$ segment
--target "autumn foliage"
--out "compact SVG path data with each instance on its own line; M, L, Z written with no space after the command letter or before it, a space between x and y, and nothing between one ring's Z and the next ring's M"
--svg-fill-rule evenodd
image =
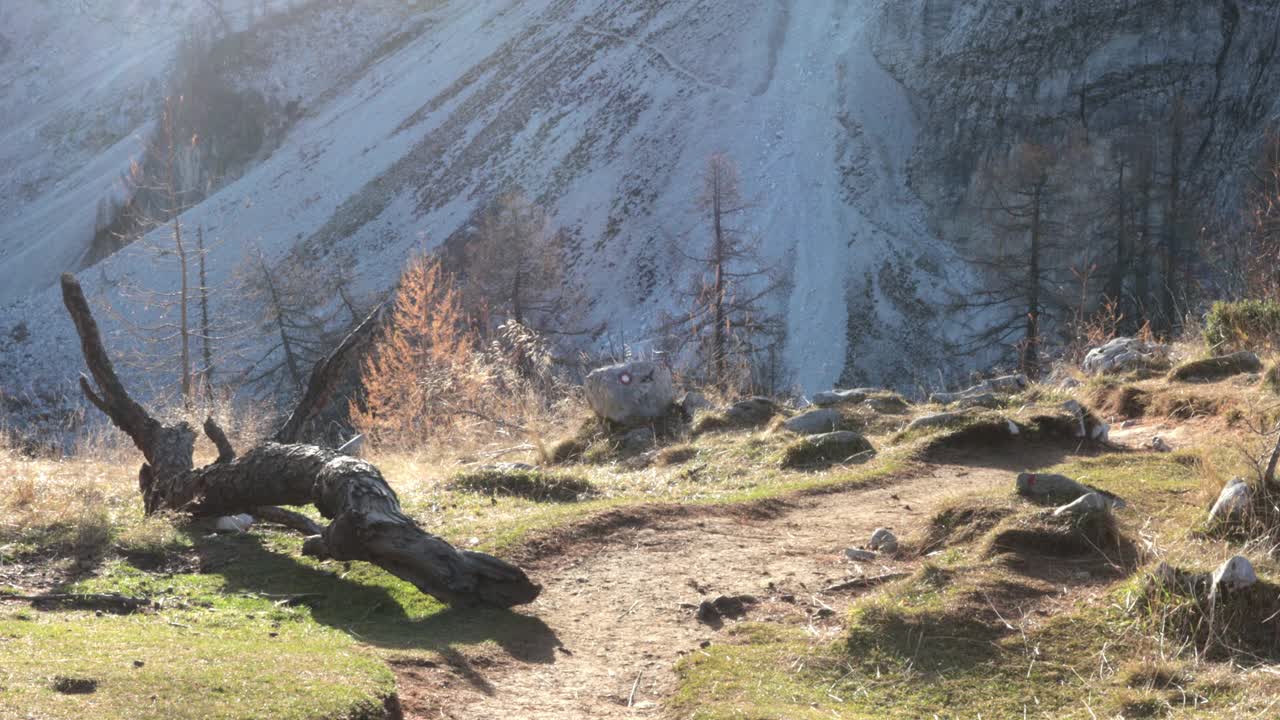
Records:
M466 370L479 341L469 328L461 296L453 275L445 270L438 259L423 255L411 259L402 275L393 310L382 336L362 368L362 377L365 394L362 402L354 403L351 410L352 421L357 428L385 444L413 443L456 420L454 406L458 398L473 394L464 386L472 375Z

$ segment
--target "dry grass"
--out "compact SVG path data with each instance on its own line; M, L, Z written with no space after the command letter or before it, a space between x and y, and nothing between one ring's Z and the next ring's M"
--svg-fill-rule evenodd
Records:
M7 480L0 484L0 559L38 553L89 560L109 548L115 528L119 525L136 522L141 515L136 496L136 480L117 462L82 459L35 459L23 457L10 448L0 448L0 476Z

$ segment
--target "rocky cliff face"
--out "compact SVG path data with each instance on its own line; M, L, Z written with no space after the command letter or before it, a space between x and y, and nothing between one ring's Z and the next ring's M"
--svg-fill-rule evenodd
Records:
M1201 199L1202 217L1228 220L1237 213L1248 173L1258 156L1266 127L1280 111L1280 3L1270 0L1225 0L1210 2L1178 2L1171 0L1048 0L1041 2L906 0L884 6L876 56L910 91L921 116L920 143L911 162L911 184L931 207L931 222L947 239L960 241L984 235L971 203L985 158L1021 141L1059 143L1073 134L1088 141L1094 165L1104 170L1127 145L1152 143L1159 172L1168 175L1170 134L1175 108L1181 100L1185 137L1181 159L1189 197Z

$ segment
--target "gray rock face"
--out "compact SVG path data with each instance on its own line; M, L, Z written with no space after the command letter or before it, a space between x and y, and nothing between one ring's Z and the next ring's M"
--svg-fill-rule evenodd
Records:
M1249 588L1258 582L1258 578L1250 561L1242 556L1234 556L1226 561L1214 571L1211 577L1211 598L1218 596L1224 592L1234 592Z
M1092 514L1110 512L1111 504L1107 498L1096 492L1089 492L1069 504L1056 508L1053 513L1056 516L1061 517L1065 516L1080 517Z
M1082 368L1085 373L1093 375L1126 373L1150 369L1155 369L1167 366L1169 358L1169 346L1144 342L1135 338L1119 337L1102 346L1090 350L1083 361Z
M1001 0L898 0L883 5L883 25L875 37L875 55L916 97L921 113L920 147L910 175L944 237L983 238L982 203L973 202L981 185L983 159L1021 142L1062 142L1075 127L1087 129L1092 162L1111 167L1134 142L1150 142L1167 151L1175 95L1181 95L1187 141L1184 174L1189 190L1226 216L1236 215L1250 168L1254 167L1264 130L1280 103L1280 53L1272 52L1279 18L1274 2L1167 2L1163 0L1048 0L1023 4ZM1083 203L1101 203L1107 182L1090 191L1083 175L1073 187L1087 197L1072 197L1072 213ZM1077 223L1070 231L1075 238L1087 231ZM1158 160L1160 168L1168 167L1167 152Z
M1249 511L1253 492L1243 479L1237 478L1229 482L1222 490L1209 512L1209 519L1211 523L1234 523L1239 522L1245 518Z
M790 418L783 423L783 427L788 431L804 435L814 435L833 432L837 430L842 418L839 412L832 409L818 409Z
M864 402L867 398L867 394L864 390L858 389L853 389L849 390L835 390L815 393L811 401L815 406L822 407L830 407L845 404L855 404Z
M650 362L633 362L601 368L590 373L585 380L585 394L592 411L599 417L624 426L642 425L663 418L670 410L676 398L671 373L666 368Z

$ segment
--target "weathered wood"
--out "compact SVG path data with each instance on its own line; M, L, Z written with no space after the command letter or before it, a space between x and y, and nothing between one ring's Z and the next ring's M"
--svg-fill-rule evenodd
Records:
M519 568L487 554L457 550L445 541L426 532L402 510L397 496L374 465L318 446L267 442L237 457L221 428L210 418L204 429L220 451L216 463L195 470L192 460L195 434L188 424L163 425L130 398L113 369L80 286L72 275L62 276L63 299L75 324L96 389L85 378L81 386L89 400L131 437L147 459L138 476L147 513L169 510L207 518L248 512L311 533L303 551L332 559L369 561L449 604L506 607L532 602L542 590ZM313 372L313 385L279 436L288 436L309 418L307 404L320 402L329 369L345 363L341 347ZM303 516L273 506L314 504L330 523L322 529ZM343 344L346 349L372 322L372 317Z
M279 443L294 443L299 442L306 427L328 404L334 393L352 371L361 356L361 350L371 342L381 322L382 306L379 306L334 349L314 367L302 396L290 416L272 439Z

